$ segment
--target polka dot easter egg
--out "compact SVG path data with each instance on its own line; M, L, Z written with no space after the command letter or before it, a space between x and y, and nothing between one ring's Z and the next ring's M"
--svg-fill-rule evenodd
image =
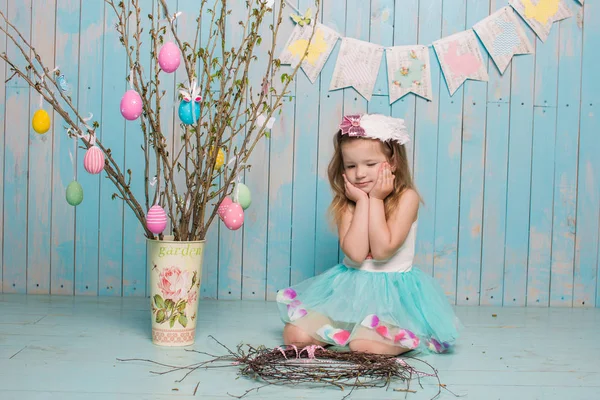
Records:
M232 202L231 198L227 197L225 197L219 206L217 212L221 220L224 221L224 218L229 207L233 202Z
M91 174L98 174L103 170L105 162L105 158L103 153L101 149L96 146L91 146L86 152L84 159L84 167L87 172Z
M48 113L42 109L38 109L34 114L32 120L32 127L36 133L40 134L44 134L50 129L51 123L50 117Z
M240 228L243 224L244 220L244 213L242 207L237 203L231 203L227 209L224 214L223 221L226 227L231 230L236 230Z
M167 73L171 73L175 71L179 67L181 59L181 54L179 49L175 43L169 41L164 44L161 48L159 52L158 58L158 62L162 70Z
M142 113L142 100L139 94L135 90L131 89L126 92L122 98L120 104L120 111L124 118L131 121L137 119Z
M166 213L162 207L158 205L155 205L151 207L146 216L146 226L151 232L155 234L159 234L165 230L167 222L167 217Z
M202 99L199 88L194 87L193 91L184 90L180 90L181 95L182 93L183 98L180 103L178 110L178 114L180 119L183 123L187 125L191 125L195 124L198 120L200 116L200 103Z
M225 161L225 154L223 150L224 149L219 148L215 163L215 169L219 169L224 165Z

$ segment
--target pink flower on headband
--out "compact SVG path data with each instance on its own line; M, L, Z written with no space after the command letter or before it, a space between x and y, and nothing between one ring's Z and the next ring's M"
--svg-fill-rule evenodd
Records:
M343 117L340 127L342 134L346 134L350 136L365 136L365 130L360 126L361 116L359 115L348 115Z

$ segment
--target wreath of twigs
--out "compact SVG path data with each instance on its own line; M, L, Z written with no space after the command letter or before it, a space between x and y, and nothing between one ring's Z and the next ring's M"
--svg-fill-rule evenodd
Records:
M211 359L184 366L176 366L145 359L116 359L123 362L132 361L148 362L168 369L164 371L149 371L154 374L163 375L180 371L187 371L177 382L181 382L198 369L239 367L239 375L265 383L261 386L247 390L241 395L229 395L236 398L242 398L251 392L272 385L285 385L294 386L305 383L334 386L342 390L351 389L342 399L346 399L357 388L384 388L388 391L393 383L401 382L405 387L392 389L396 392L414 393L417 391L410 389L410 384L415 378L422 389L421 378L432 377L437 381L438 391L430 400L437 399L443 389L458 397L441 383L436 369L424 360L410 356L399 357L356 352L342 352L329 350L319 346L310 346L299 349L295 346L268 348L264 346L238 345L235 352L230 349L212 336L208 336L228 351L226 355L216 355L195 350L185 350L211 357ZM420 363L431 372L425 372L411 366L415 363ZM198 384L194 391L194 396L198 388Z

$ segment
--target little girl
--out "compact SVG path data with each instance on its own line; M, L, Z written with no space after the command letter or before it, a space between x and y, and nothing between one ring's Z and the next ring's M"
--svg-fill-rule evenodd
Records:
M421 347L439 353L448 351L456 340L459 322L442 290L432 278L413 266L418 209L420 200L412 182L404 145L409 139L403 120L376 114L345 116L334 139L334 154L329 166L328 173L334 196L330 210L337 225L340 243L345 256L343 262L321 274L277 293L277 302L281 317L285 324L283 338L286 345L306 346L310 344L348 346L351 350L381 354L396 355Z

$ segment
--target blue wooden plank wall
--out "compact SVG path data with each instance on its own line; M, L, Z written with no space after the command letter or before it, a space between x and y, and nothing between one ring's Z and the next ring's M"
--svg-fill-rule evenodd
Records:
M314 85L301 71L274 127L271 139L259 143L252 160L253 168L243 176L254 197L242 230L232 233L216 222L208 233L202 288L204 298L237 299L273 299L277 290L320 273L343 257L325 212L331 197L326 172L332 149L332 136L343 113L378 112L404 118L413 136L408 151L416 183L426 202L420 213L416 264L439 281L452 303L466 305L545 306L600 307L599 261L600 179L600 78L596 72L600 61L600 0L563 0L575 16L554 24L549 38L542 43L524 23L529 38L535 45L535 55L517 56L502 76L481 45L490 78L488 82L468 81L451 97L432 48L433 102L409 94L390 106L385 61L381 67L372 99L368 102L352 88L328 91L339 49L339 42ZM128 296L147 295L144 233L130 210L111 198L112 186L107 179L87 174L80 165L84 155L66 135L59 120L45 136L31 130L30 119L40 99L22 80L13 79L0 87L0 222L1 292L10 293ZM71 84L73 101L83 115L91 112L100 125L99 136L123 166L133 171L132 190L143 194L140 127L121 118L117 105L126 89L129 66L114 29L115 16L102 0L0 0L0 8L34 45L49 66L59 65ZM323 0L319 20L342 35L387 46L431 43L440 38L467 29L496 10L509 4L507 0ZM178 33L187 38L194 32L197 0L169 0L171 9L184 12L178 19ZM65 188L75 176L86 191L84 203L75 209L64 201ZM173 135L169 144L177 150L179 128L172 108L163 109L163 128ZM183 74L179 72L161 78L171 98ZM244 17L244 0L231 0L231 21ZM1 35L0 50L20 59L15 47ZM292 20L285 19L279 49L293 28ZM145 15L157 7L157 0L142 0ZM234 23L228 25L228 37L233 41L241 34ZM255 85L264 63L264 57L250 73ZM312 0L292 0L303 11L312 5ZM6 81L12 73L2 62L0 74ZM200 40L206 40L207 27L205 23ZM76 161L75 169L68 154L72 152Z

